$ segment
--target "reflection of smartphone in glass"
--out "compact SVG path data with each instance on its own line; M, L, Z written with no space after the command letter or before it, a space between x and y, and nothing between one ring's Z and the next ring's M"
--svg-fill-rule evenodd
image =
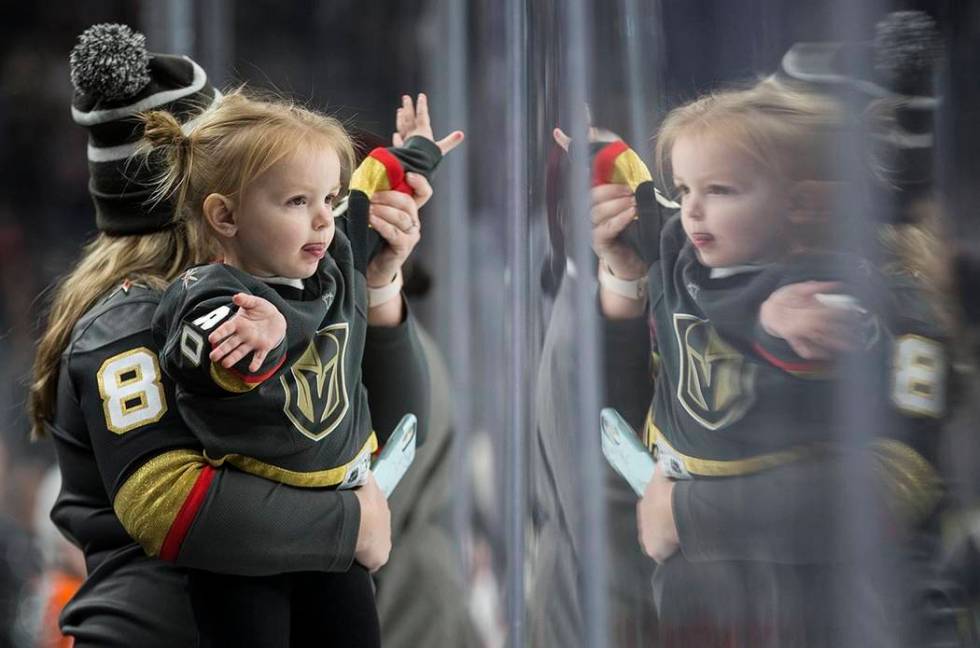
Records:
M613 469L625 479L638 496L642 496L648 483L653 477L655 466L654 460L632 428L614 408L604 408L601 412L601 442L603 454Z
M381 490L389 497L415 458L417 419L414 414L406 414L398 424L377 458L372 465L372 471Z

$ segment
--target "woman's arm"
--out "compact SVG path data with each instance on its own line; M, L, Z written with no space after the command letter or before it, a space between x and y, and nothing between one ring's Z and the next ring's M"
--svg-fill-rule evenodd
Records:
M173 385L159 369L149 323L160 296L135 288L114 307L95 317L73 342L64 364L66 393L59 393L60 414L54 423L77 429L94 456L107 496L124 528L149 554L186 566L246 575L272 574L296 570L345 571L356 557L358 538L385 536L387 507L383 499L368 501L373 510L363 513L357 492L291 488L223 466L209 465L198 443L177 414ZM382 537L382 542L369 543L366 562L376 562L390 538Z

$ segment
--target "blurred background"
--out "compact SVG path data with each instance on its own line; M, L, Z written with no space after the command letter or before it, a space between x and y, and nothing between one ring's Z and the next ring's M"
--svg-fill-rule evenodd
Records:
M945 295L960 321L953 362L964 386L942 431L951 504L943 522L944 566L953 583L960 636L935 645L968 645L980 574L973 538L980 538L980 519L972 515L978 490L972 373L977 357L975 325L980 232L974 216L980 173L975 157L980 141L980 11L968 1L610 0L352 0L273 2L269 0L89 0L84 2L6 3L0 31L0 406L0 647L41 645L49 592L42 587L51 552L66 551L45 516L58 486L49 486L53 454L48 441L30 442L24 403L36 337L44 319L47 288L76 261L81 245L95 234L85 158L86 132L71 121L68 55L79 33L96 22L122 22L146 33L148 50L193 55L220 88L242 82L279 91L340 116L353 127L388 140L401 94L428 92L436 135L463 128L468 140L444 162L433 183L437 194L423 212L424 232L407 285L410 302L430 337L435 410L429 441L392 504L395 547L390 564L379 575L378 597L386 645L394 646L656 646L658 634L651 584L654 562L643 556L635 537L634 496L600 458L597 417L603 394L598 313L593 304L595 263L587 246L588 188L559 186L553 127L584 138L586 105L593 124L623 136L649 162L652 136L667 110L715 87L775 73L792 44L802 41L868 41L887 12L915 9L927 12L936 22L943 54L935 64L935 97L934 193L946 221L948 261L959 280ZM566 303L556 299L560 286L571 293Z

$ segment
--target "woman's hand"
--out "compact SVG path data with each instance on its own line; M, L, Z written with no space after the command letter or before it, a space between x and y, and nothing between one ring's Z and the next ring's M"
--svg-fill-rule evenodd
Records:
M388 561L391 549L391 534L390 511L386 498L377 483L373 473L369 473L366 483L354 491L360 506L360 520L354 557L356 561L373 573Z
M369 224L388 243L369 263L366 274L368 287L379 288L389 284L420 240L421 232L421 224L419 216L419 206L427 201L432 194L431 186L423 176L413 173L407 173L406 180L413 189L414 196L395 191L376 192L372 197L369 214Z
M620 236L625 229L637 216L635 196L627 185L607 184L594 187L591 191L592 247L599 259L600 271L605 271L620 279L627 281L637 280L646 276L648 268L632 247L620 240ZM604 316L611 319L627 319L639 317L646 311L646 300L622 296L600 285L599 296L600 305Z
M619 238L628 225L638 217L635 195L627 185L613 184L595 186L591 191L591 218L593 226L592 247L596 254L606 265L616 277L626 280L635 280L646 276L648 268L633 249Z
M636 505L639 540L645 553L659 563L663 562L679 549L679 538L672 510L672 493L675 483L667 478L658 467L646 489L643 496Z

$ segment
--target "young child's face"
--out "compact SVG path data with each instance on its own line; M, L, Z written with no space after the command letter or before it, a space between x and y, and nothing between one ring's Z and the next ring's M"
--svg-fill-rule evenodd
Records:
M332 208L340 188L341 167L338 155L329 147L311 147L307 150L295 153L278 162L248 185L241 198L235 215L238 228L234 238L235 260L241 269L259 276L278 276L292 278L305 278L314 274L319 262L326 254L335 232Z
M684 231L696 249L699 260L708 267L723 267L771 260L781 255L788 206L787 197L781 182L749 155L719 136L708 134L680 135L670 152L674 180L681 202L681 215Z

